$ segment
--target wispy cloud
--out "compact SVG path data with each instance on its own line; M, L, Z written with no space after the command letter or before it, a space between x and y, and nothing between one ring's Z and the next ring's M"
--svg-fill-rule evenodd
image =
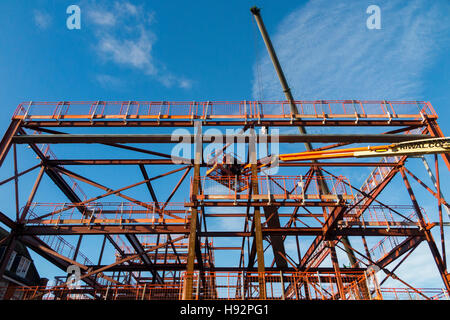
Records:
M105 58L113 61L118 64L127 65L142 70L145 74L152 75L156 75L156 68L153 62L152 54L153 41L151 35L141 31L139 38L133 39L122 39L110 34L104 34L99 40L98 46L100 53L104 55Z
M448 44L450 27L446 16L450 10L450 3L445 1L427 1L423 0L409 1L377 1L377 5L381 8L381 30L368 30L365 23L369 16L366 12L368 1L334 2L322 0L310 1L287 16L272 34L273 42L291 88L295 99L418 99L423 93L423 76L426 68L432 64L436 53ZM254 67L253 96L257 99L285 99L272 65L264 48Z
M87 16L90 21L97 25L104 26L114 26L116 22L116 18L114 14L110 12L101 10L102 9L99 9L95 10L90 10L87 12Z
M192 81L180 75L176 75L169 71L163 62L156 59L154 55L154 46L157 40L157 36L152 31L152 25L155 21L155 12L146 10L142 5L136 5L130 2L109 2L101 1L87 6L87 14L88 22L96 27L95 36L96 42L95 47L96 53L105 61L114 63L123 67L131 68L137 70L168 87L177 87L185 89L189 89L192 85Z
M52 22L52 18L51 17L47 12L39 10L34 10L33 13L33 19L35 24L39 29L44 30L48 29Z
M98 74L97 76L96 74L95 80L103 87L107 88L116 87L120 87L123 83L123 81L119 78L106 74Z

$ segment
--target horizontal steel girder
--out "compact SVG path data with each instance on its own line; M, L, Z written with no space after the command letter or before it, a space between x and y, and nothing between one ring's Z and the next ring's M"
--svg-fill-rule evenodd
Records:
M61 226L26 226L22 232L23 235L63 235L86 234L189 234L189 229L181 225L167 225L157 226L145 225L119 226L97 225L74 225L70 226L65 225ZM423 236L424 232L418 228L380 228L373 227L369 228L345 228L333 230L328 232L328 238L340 236ZM262 232L264 236L273 235L283 235L316 236L323 235L323 228L305 228L297 227L295 228L275 228L277 229L262 228ZM205 237L229 237L233 236L244 237L249 237L253 236L252 232L230 231L209 231L207 232L200 232L198 236Z
M146 143L194 143L195 135L186 135L174 136L167 134L63 134L33 134L29 135L13 136L12 141L17 144L42 143L48 143L52 144L61 143ZM303 135L299 134L271 136L273 135L264 136L258 135L256 137L258 143L272 142L287 143L313 142L318 143L340 142L357 143L389 143L425 139L431 137L427 135L409 134L366 134L362 135L358 134L307 134ZM243 142L248 142L250 135L223 135L224 143L233 141L238 143ZM217 143L216 137L209 135L202 135L203 142L213 142Z
M48 160L47 163L52 166L60 165L64 166L71 165L143 165L185 165L185 163L175 163L170 159L61 159L57 160ZM397 163L366 162L320 162L320 167L392 167L397 166ZM303 162L296 162L278 163L278 166L283 167L308 167L316 165L308 160ZM207 163L202 163L201 166L206 167ZM191 159L191 163L193 164L195 160Z
M331 127L336 126L342 127L379 126L393 127L398 126L424 126L422 119L413 120L405 119L366 119L360 118L357 123L355 120L343 120L327 119L324 124L324 120L292 120L288 119L282 120L266 120L262 119L259 121L247 120L214 120L208 119L201 124L204 126L241 126L250 125L258 127L265 126L276 126L280 127L287 126L321 126L319 127L327 126ZM35 119L24 122L23 126L31 129L35 129L39 127L193 127L195 122L187 120L163 120L159 121L153 120L144 121L138 120L123 121L103 120L89 121L62 119L60 121L44 120L38 120ZM435 118L435 116L428 116L431 118Z

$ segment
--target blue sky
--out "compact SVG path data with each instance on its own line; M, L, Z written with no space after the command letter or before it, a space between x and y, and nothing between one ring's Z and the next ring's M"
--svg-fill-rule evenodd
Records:
M205 100L284 99L277 79L249 10L254 5L261 7L265 24L271 36L295 99L357 99L430 100L440 117L439 123L445 134L449 132L448 116L450 60L448 55L450 43L450 2L443 0L430 2L425 0L405 1L193 1L55 1L34 1L1 1L0 6L0 91L1 105L0 130L5 131L16 106L23 101L98 100L169 100L180 101ZM66 29L66 7L75 3L81 7L81 30ZM381 9L381 30L367 30L366 25L366 7L376 3ZM425 283L440 287L439 280Z

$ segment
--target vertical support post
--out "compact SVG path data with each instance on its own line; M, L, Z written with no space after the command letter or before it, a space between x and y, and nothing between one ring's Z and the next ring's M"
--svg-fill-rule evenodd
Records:
M196 289L196 299L194 300L199 300L200 298L200 274L198 274L196 278L197 278Z
M17 155L16 144L13 144L13 151L14 171L14 177L15 195L16 215L16 221L19 222L20 216L19 196L18 185L18 176L17 159Z
M109 291L111 284L108 284L104 298L104 300L107 300Z
M198 194L200 181L200 166L202 162L202 152L203 148L202 143L202 132L201 123L197 121L196 125L197 131L195 137L195 151L193 181L192 192L193 200L195 204L192 208L191 213L190 231L188 247L187 265L183 290L183 300L191 300L193 297L193 275L195 263L197 235L198 217L197 199L194 197Z
M329 245L331 256L331 258L334 270L338 288L339 294L342 300L345 300L345 293L343 284L342 280L339 265L334 245L330 240Z
M438 158L437 154L434 155L435 163L436 181L436 185L438 200L438 205L439 221L441 240L442 255L443 265L445 269L447 268L446 257L445 241L444 230L443 220L442 209L442 199L440 187L439 168Z
M244 282L245 284L244 279L244 272L241 272L241 296L242 300L245 300L245 287Z
M423 156L421 156L422 161L427 172L432 182L436 189L437 189L437 182L427 162L425 157ZM450 209L446 206L444 206L445 209L449 218L450 218ZM442 199L444 198L442 194L442 192L438 193L437 193Z
M364 275L366 286L368 290L368 299L371 300L372 300L372 296L370 290L370 285L369 280L367 276L367 271L368 270L364 271Z
M101 250L99 256L98 263L96 264L101 265L101 263L103 255L106 242L107 236L108 235L105 235L103 241L101 248ZM96 273L94 277L95 281L97 280L98 273Z
M145 296L145 293L147 284L145 284L143 290L141 298L141 300L144 300Z
M284 282L283 271L280 271L280 278L281 290L281 294L282 300L285 300L285 289Z
M76 261L78 254L80 246L82 241L83 235L80 235L78 239L74 254L72 259L75 261Z
M322 281L321 283L320 273L321 272L317 271L317 276L319 288L320 291L319 292L321 295L323 301L325 298L323 292Z
M265 299L266 296L265 291L265 285L264 280L262 277L265 271L264 256L263 240L262 236L261 217L260 207L256 206L254 208L254 239L256 248L257 258L258 271L258 275L260 294L260 299ZM254 128L250 128L249 151L249 158L251 166L251 179L252 195L259 195L258 186L258 174L257 167L256 144L256 136L254 130Z
M377 298L381 297L381 291L378 280L376 273L376 270L372 270L371 275L373 280L372 280L374 284L375 290L375 291Z

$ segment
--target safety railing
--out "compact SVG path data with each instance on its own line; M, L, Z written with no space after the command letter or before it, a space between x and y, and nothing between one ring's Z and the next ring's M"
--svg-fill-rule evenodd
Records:
M204 101L200 102L162 101L84 101L36 102L30 101L19 104L13 116L14 119L35 120L54 120L58 121L73 120L92 121L99 120L160 120L169 119L190 120L199 119L203 120L224 118L229 119L246 119L250 120L273 119L291 119L299 118L327 120L333 118L350 118L356 120L367 118L377 118L390 120L398 118L421 119L425 116L438 117L430 102L422 101L378 101L342 100L295 101L298 111L297 115L291 114L289 101L243 101Z
M381 167L376 167L371 171L369 175L360 188L360 190L369 195L375 188L379 186L382 181L394 170L394 166L385 166L387 167L379 166ZM393 157L383 157L380 162L380 164L388 163L392 164L398 163L401 159L401 157L395 156ZM361 193L357 192L355 196L353 203L358 204L364 204L363 200L365 196ZM422 129L420 128L409 130L404 133L406 134L422 134Z
M353 194L346 177L342 176L337 177L331 176L314 177L298 176L276 176L257 176L258 190L258 194L252 194L251 198L255 200L268 200L269 202L274 199L311 200L335 201L344 200L353 200ZM237 201L238 200L245 200L249 198L249 189L251 185L251 176L201 176L200 181L202 185L202 192L196 198L202 200L224 199ZM321 194L319 184L326 182L330 189L330 194Z
M339 224L346 226L351 226L355 225L360 226L374 226L385 227L388 229L391 227L420 227L419 217L416 212L414 206L410 205L398 205L392 206L373 205L369 206L356 206L344 215L343 221ZM423 208L421 208L421 214L428 225L429 220L428 216Z
M199 300L312 300L365 299L380 299L379 289L373 290L370 277L363 272L343 272L339 274L331 272L263 272L206 272L202 274L198 272L190 273L185 272L182 276L184 280L184 284L189 283L185 280L190 279L192 284L192 289L184 287L181 296L187 296L192 299Z
M387 256L390 252L399 245L402 240L403 242L403 237L398 237L386 236L381 240L374 245L369 251L371 258L375 260L380 260ZM414 226L420 228L420 224L419 219L415 211L406 217L406 219L400 222L394 224L401 227ZM428 224L430 223L428 216L423 208L421 208L421 213L425 223ZM389 226L395 223L392 223L386 226L389 228ZM412 207L411 210L415 210Z
M27 219L27 225L51 225L55 226L62 225L89 225L93 224L116 225L148 224L153 226L160 224L188 224L190 217L189 211L185 208L183 203L160 203L148 202L144 203L122 202L90 202L81 204L67 203L32 203L28 209L33 215Z
M381 292L385 300L427 300L427 298L431 300L450 300L450 296L449 292L445 289L433 288L415 288L415 290L408 288L381 288Z
M66 257L72 258L76 252L76 248L64 238L58 235L40 235L38 237L56 252ZM76 260L81 263L85 265L93 265L92 261L82 252L79 249L78 251ZM37 217L33 212L29 212L29 215L33 218Z
M69 287L65 286L43 287L20 287L16 289L23 293L22 300L91 300L95 298L105 300L178 300L181 284L179 283L168 283L164 284L147 284L125 285L106 285L95 288L88 286L83 286Z
M66 286L42 287L17 287L15 296L22 300L91 300L95 297L104 300L180 300L183 283L175 283L157 284L115 285L94 288L87 286L80 286L72 288ZM346 300L378 299L389 300L427 300L450 300L450 295L447 290L438 288L418 288L414 290L410 288L380 288L376 294L373 287L368 287L372 294L363 297L361 289L366 282L362 277L349 283L346 287ZM201 299L218 300L222 299L237 300L248 300L259 299L258 295L248 297L240 295L241 284L231 282L229 288L224 289L228 283L224 282L216 287L215 291L219 290L219 294L207 296L205 291L199 291L199 296L194 288L193 299ZM296 284L304 287L306 283L293 280L292 276L286 276L284 279L292 282L284 282L285 290L294 292ZM279 280L273 276L265 279L267 288L277 286L281 289ZM337 299L338 295L334 292L328 292L324 294L318 293L317 299ZM272 299L282 300L281 290L267 290ZM310 299L316 299L315 293L320 292L315 288L311 293ZM254 292L259 291L259 283L254 281L252 285L257 287ZM297 300L294 293L289 298L285 295L285 299ZM247 282L248 291L252 291L251 284ZM224 281L233 281L229 278L223 278ZM304 278L301 280L313 280L310 278ZM317 288L318 277L315 284ZM220 298L221 295L228 298ZM206 278L202 281L210 280ZM253 281L250 277L248 281ZM292 287L294 289L286 289Z
M369 175L362 185L360 190L366 193L366 194L370 194L373 189L374 189L389 175L393 168L391 167L384 167L380 166L375 168ZM396 156L394 157L383 157L380 162L381 164L386 163L397 163L401 158ZM359 192L355 194L354 203L359 203L365 196Z
M147 254L155 263L159 261L166 263L175 262L185 263L187 260L189 244L188 239L186 238L171 244L169 251L163 250L156 250L152 251ZM165 235L151 235L147 234L145 235L137 235L137 238L144 249L148 249L169 241L169 236ZM127 245L121 238L117 243L123 252L127 255L136 253L132 246ZM199 245L201 249L201 254L204 259L203 261L209 261L211 260L204 251L205 247L209 244L209 248L213 248L213 242L209 240L209 243L199 242ZM123 257L118 257L116 258L120 259ZM140 260L136 257L136 261ZM133 260L129 261L133 263Z
M58 160L56 156L52 150L51 151L50 145L46 144L39 144L38 147L41 152L45 158L47 158L51 160ZM84 191L83 191L79 185L72 177L69 176L67 177L70 182L70 184L69 184L71 188L76 194L81 195L81 200L86 200L87 196ZM34 132L39 134L42 132L36 131Z

